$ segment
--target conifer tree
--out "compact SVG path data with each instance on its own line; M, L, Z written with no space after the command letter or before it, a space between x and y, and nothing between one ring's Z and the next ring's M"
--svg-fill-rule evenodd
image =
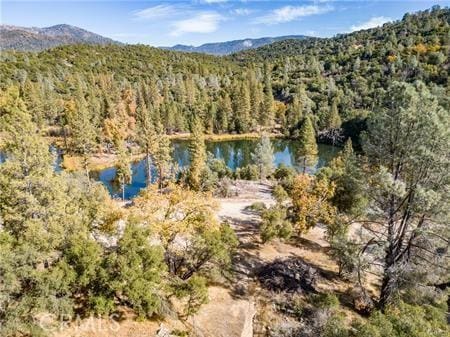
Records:
M236 90L234 95L235 99L234 103L235 121L235 125L236 131L240 133L244 133L249 131L250 123L250 113L251 109L250 98L249 90L247 82L242 82L240 86L236 87Z
M95 150L97 142L96 139L97 132L91 120L87 105L84 99L82 97L76 101L72 100L65 103L65 113L70 131L70 151L81 156L83 161L83 166L89 180L89 157Z
M292 99L292 103L288 105L287 116L287 125L292 127L296 127L301 121L303 116L303 108L298 94L294 94Z
M337 103L336 99L333 99L332 102L329 112L329 113L326 119L326 127L329 129L339 129L341 126L341 119L338 110Z
M191 188L197 191L201 189L201 178L204 171L206 167L206 148L204 139L203 130L200 120L198 118L194 118L192 125L192 129L189 148L190 160L190 165L188 173L188 183Z
M219 111L218 122L220 126L220 131L223 132L228 132L234 128L231 118L233 113L233 110L231 100L229 95L226 91L222 97L220 106L219 107Z
M273 172L274 168L274 162L273 164L274 156L274 152L272 144L269 137L266 135L261 135L260 141L258 143L254 151L251 156L253 163L259 168L260 179L265 179Z
M337 103L337 99L335 97L332 101L332 103L325 120L325 125L326 129L325 131L326 137L330 139L331 140L333 145L338 141L340 140L341 130L340 131L341 125L341 118L338 111Z
M252 121L252 127L253 124L260 125L263 111L263 103L264 97L263 95L262 84L257 80L255 72L253 68L250 70L249 77L250 99L250 104L251 108L250 113Z
M437 247L448 244L448 208L449 174L448 145L450 140L448 111L440 106L438 99L429 92L424 83L418 82L413 84L394 81L382 96L381 103L369 120L367 133L363 140L363 147L369 161L375 169L371 176L367 177L370 188L366 192L369 198L370 219L376 222L376 231L360 246L371 245L371 239L377 246L381 244L384 249L378 249L379 255L371 257L379 261L383 261L382 281L379 302L380 308L385 308L403 288L405 277L415 271L422 271L429 266L429 261L433 261L434 270L433 274L438 273L445 262L438 260Z
M262 125L267 126L271 126L274 122L274 109L273 104L274 102L272 90L271 73L271 66L266 62L264 65L264 103L263 101L264 108L262 113L262 117L261 121Z
M160 190L163 185L164 180L167 176L171 165L172 159L172 145L169 138L165 133L161 123L156 125L157 146L153 154L154 162L158 172L158 186Z
M311 121L310 117L306 116L304 119L299 131L299 146L297 152L298 159L302 159L303 163L303 173L307 172L306 171L306 166L312 163L315 159L318 153L318 149L316 141L314 128Z
M140 101L138 106L136 110L137 126L137 142L141 147L143 149L146 156L146 165L147 185L150 185L152 181L151 171L152 157L157 152L158 146L158 136L155 131L155 128L153 124L148 110L144 101Z
M117 153L116 174L116 178L121 187L122 193L122 200L125 200L125 191L126 185L132 183L132 172L130 164L130 159L124 144L117 149Z

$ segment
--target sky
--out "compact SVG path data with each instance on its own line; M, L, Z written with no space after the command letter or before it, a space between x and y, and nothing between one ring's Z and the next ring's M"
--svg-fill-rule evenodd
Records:
M215 0L169 1L143 0L113 1L104 0L94 1L56 0L48 1L0 0L0 23L30 27L45 27L62 23L77 26L107 37L126 43L139 43L157 46L171 46L177 44L199 45L204 43L271 36L292 35L303 35L323 37L330 37L337 34L375 27L389 21L401 19L406 12L413 12L426 9L438 4L442 7L450 5L450 1L404 0L362 0L358 1L306 0L277 1L261 0Z

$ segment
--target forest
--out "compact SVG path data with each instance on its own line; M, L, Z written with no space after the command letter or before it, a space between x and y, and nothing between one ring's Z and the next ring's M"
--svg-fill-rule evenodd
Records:
M173 330L171 336L196 336L187 322L209 304L211 287L233 288L239 278L237 265L245 245L235 223L220 218L218 208L236 195L235 186L269 186L271 203L256 202L245 209L258 219L256 237L259 247L280 243L299 248L309 233L320 230L327 245L325 255L333 263L333 272L317 271L321 283L344 286L324 289L308 278L304 260L298 269L303 278L294 280L301 292L275 288L276 270L263 283L260 269L244 281L262 290L255 296L272 303L273 316L290 323L284 325L263 317L257 304L254 336L391 337L448 337L449 272L450 104L450 9L436 6L429 10L404 15L403 19L377 28L332 37L282 41L223 57L171 51L140 45L79 45L61 46L39 52L2 51L0 58L0 152L6 160L0 162L0 336L49 336L56 326L92 316L122 318L131 313L135 321L161 321L171 316L186 324L184 330ZM113 157L117 182L123 189L132 179L131 162L140 156L146 159L148 185L129 202L112 198L104 186L94 179L93 157ZM235 171L206 151L205 138L219 139L229 137L256 137L257 143L251 155L252 163ZM272 137L287 138L297 143L296 155L303 164L303 172L273 162ZM304 169L318 158L318 142L340 147L339 154L313 174ZM172 138L188 137L190 166L181 168L174 166ZM53 145L64 154L63 170L55 171ZM250 287L237 295L247 299ZM70 158L77 164L69 167Z

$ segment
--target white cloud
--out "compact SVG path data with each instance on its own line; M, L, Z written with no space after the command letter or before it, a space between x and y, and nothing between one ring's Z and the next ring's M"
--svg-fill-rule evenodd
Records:
M321 14L331 11L333 8L330 6L304 5L306 6L286 6L275 9L270 12L266 15L259 17L254 20L254 23L271 24L276 24L289 22L304 17Z
M135 19L142 20L150 20L166 18L173 15L177 13L178 9L177 7L170 5L159 5L155 6L132 12L132 16L133 15Z
M221 3L227 2L229 0L203 0L203 2L208 4Z
M177 21L173 23L174 30L169 34L173 36L178 36L182 35L186 33L210 33L215 32L218 28L219 22L224 20L224 17L215 12L202 12L204 13L199 13L192 17L188 19Z
M252 12L252 10L245 8L236 8L230 11L232 15L233 14L239 16L246 16L251 14Z
M357 25L353 25L350 27L350 31L354 32L352 31L364 30L380 26L387 22L392 21L392 19L388 17L381 16L377 17L373 17L367 21L363 23Z

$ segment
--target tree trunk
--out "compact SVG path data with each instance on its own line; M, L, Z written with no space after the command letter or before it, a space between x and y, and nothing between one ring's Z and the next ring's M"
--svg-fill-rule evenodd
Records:
M146 157L146 164L147 182L147 186L150 186L152 182L151 169L151 160L149 152L147 152Z
M84 154L83 158L83 162L86 175L88 184L89 188L90 186L90 177L89 164L89 160L86 154L85 156Z
M386 309L385 308L390 302L395 291L396 287L396 282L395 278L391 275L390 271L385 268L384 275L381 288L380 291L380 297L378 305L378 307L382 310Z

